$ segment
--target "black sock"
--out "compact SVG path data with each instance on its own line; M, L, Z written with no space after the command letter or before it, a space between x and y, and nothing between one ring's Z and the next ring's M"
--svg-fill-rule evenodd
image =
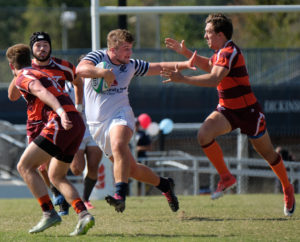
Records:
M83 198L84 201L89 201L89 198L92 191L97 181L98 180L94 180L86 176L84 180Z
M164 193L166 193L170 188L170 184L168 180L168 179L161 177L160 178L160 182L158 186L156 186L158 189Z
M116 183L116 193L120 196L125 200L126 198L127 191L128 187L128 183L122 182L118 182L120 183Z
M56 189L52 183L50 183L50 189L51 191L54 195L56 197L62 194Z

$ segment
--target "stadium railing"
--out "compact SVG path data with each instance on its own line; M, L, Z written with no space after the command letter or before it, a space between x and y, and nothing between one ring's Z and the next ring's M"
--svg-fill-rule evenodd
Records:
M165 176L171 174L169 173L176 174L184 172L189 173L192 177L192 195L198 195L201 184L199 179L202 174L210 174L209 189L212 192L216 187L216 181L215 176L218 175L216 170L206 156L193 156L185 152L177 150L172 150L170 151L151 151L147 152L148 156L147 158L138 159L140 163L145 163L161 176ZM250 158L225 157L225 161L233 174L238 178L237 194L248 193L249 177L254 177L273 178L277 180L276 176L269 166L267 162L262 159ZM291 183L300 182L300 162L296 161L291 162L285 162L289 178ZM278 191L278 182L274 182L274 192ZM142 185L141 195L145 195L145 186ZM299 186L296 192L300 193ZM183 191L176 191L180 194Z

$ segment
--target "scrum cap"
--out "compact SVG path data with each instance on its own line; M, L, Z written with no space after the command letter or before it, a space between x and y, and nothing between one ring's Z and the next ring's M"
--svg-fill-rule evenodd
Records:
M50 46L50 50L51 48L51 39L48 33L44 32L34 32L30 38L30 47L32 51L32 48L35 42L40 41L42 41L43 40L48 42Z

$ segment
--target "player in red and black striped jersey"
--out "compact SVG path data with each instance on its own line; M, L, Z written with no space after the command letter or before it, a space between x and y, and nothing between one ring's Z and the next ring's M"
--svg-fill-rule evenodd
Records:
M62 60L51 56L51 38L47 33L43 32L36 32L31 35L30 42L31 52L34 58L32 60L32 66L36 69L46 73L50 76L58 83L63 89L66 81L72 82L74 85L75 101L77 106L82 108L83 90L83 84L81 80L75 77L75 66L71 63L65 60ZM38 168L44 180L53 193L53 200L55 205L60 205L59 215L67 215L68 213L69 205L65 201L63 197L59 191L50 183L47 172L47 168L49 161ZM28 143L30 143L39 135L41 131L45 127L41 117L36 116L34 117L28 116L26 128L27 132ZM10 100L14 101L18 99L21 95L19 91L15 86L14 79L9 87L8 95ZM38 114L40 116L43 114Z
M66 199L73 207L79 217L79 220L75 230L71 235L78 235L86 233L88 229L94 225L94 218L88 213L86 208L77 191L66 177L70 164L81 142L85 130L85 126L80 114L77 111L70 98L61 86L47 74L31 67L30 52L30 47L23 44L18 44L8 48L6 54L9 64L15 77L15 84L22 94L27 103L27 116L33 119L41 119L44 124L42 131L29 145L25 150L18 163L17 168L20 174L39 203L43 212L43 216L40 222L29 231L29 233L37 233L42 231L61 222L61 218L56 212L50 199L47 188L37 171L38 166L44 163L52 158L49 169L49 176L51 181L63 194Z
M168 79L163 82L179 82L202 87L217 87L219 98L219 103L216 109L206 119L201 126L198 133L198 140L205 153L217 170L221 178L217 189L212 195L212 199L216 199L222 196L225 191L235 186L236 182L235 177L231 174L224 161L222 150L215 140L216 137L230 132L236 128L240 128L242 133L248 135L252 144L255 149L269 164L281 182L283 188L285 201L284 212L285 216L291 216L295 209L295 205L294 190L292 184L290 184L282 158L274 149L267 131L266 126L265 116L254 94L251 89L248 73L243 55L240 49L231 39L233 31L231 20L222 14L210 14L206 20L205 34L204 37L207 41L208 46L215 51L211 58L197 55L195 63L198 67L209 73L196 76L183 76L177 69L176 71L165 69L160 74ZM165 41L167 47L189 58L194 53L186 48L184 41L180 43L168 37Z

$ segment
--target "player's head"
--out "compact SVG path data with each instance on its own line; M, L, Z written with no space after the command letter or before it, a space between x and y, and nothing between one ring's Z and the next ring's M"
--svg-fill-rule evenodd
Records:
M109 51L113 58L113 61L119 62L116 64L125 64L129 63L131 55L132 55L132 48L134 40L134 38L132 34L127 30L123 29L115 29L117 30L113 30L108 34L107 39L107 46Z
M221 13L218 13L214 14L210 14L207 18L205 24L211 23L214 31L215 33L219 33L222 32L228 40L232 38L233 31L233 27L231 19L225 16L225 15Z
M30 38L30 46L33 57L40 61L46 61L50 58L52 49L51 44L51 39L48 33L44 32L34 32Z
M12 64L14 68L18 70L19 70L25 67L31 66L31 62L30 49L28 45L22 44L17 44L8 48L6 52L6 57L11 67Z
M83 54L79 56L77 60L77 63L79 63L86 55L87 54Z

